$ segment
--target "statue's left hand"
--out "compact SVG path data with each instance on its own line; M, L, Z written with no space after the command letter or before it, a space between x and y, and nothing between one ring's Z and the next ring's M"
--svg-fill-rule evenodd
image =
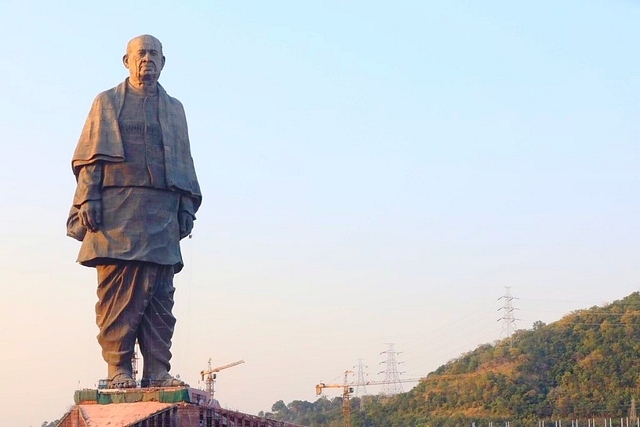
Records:
M82 224L91 232L97 231L102 221L102 205L101 200L88 200L80 206L79 211L79 217Z
M178 213L178 217L180 232L180 239L182 239L190 234L193 228L194 222L193 216L189 213L185 211L181 211Z

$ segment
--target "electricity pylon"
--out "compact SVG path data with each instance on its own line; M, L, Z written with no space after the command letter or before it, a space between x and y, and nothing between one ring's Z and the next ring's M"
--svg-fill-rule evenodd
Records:
M498 299L504 299L503 303L504 305L499 310L503 310L503 315L498 321L503 321L502 328L501 337L505 337L508 339L509 347L512 347L513 343L512 336L516 329L516 319L514 315L515 308L513 306L512 302L515 298L511 295L509 286L505 286L505 294Z
M358 365L357 378L355 390L355 396L363 395L367 395L367 392L365 382L365 375L364 369L368 367L363 364L363 359L358 359L359 361Z
M394 350L394 343L387 343L389 349L380 353L387 355L386 361L380 363L385 363L387 368L379 373L384 372L385 376L383 381L384 383L380 392L381 395L386 396L402 393L403 391L400 378L400 373L398 370L398 363L395 356L401 353Z

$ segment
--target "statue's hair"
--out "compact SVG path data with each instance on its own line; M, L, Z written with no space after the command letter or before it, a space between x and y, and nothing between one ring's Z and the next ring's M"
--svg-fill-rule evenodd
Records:
M129 53L130 47L133 41L143 38L150 38L157 42L160 47L160 49L161 53L163 49L162 44L157 38L151 35L147 34L143 34L133 38L127 43L126 52L127 53Z

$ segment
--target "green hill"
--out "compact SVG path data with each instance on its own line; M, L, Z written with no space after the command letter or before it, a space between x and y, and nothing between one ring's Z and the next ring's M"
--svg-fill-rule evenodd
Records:
M512 336L512 340L483 345L440 367L409 392L388 398L366 397L364 410L360 411L361 399L351 399L351 426L443 426L466 425L487 426L489 421L510 421L515 425L538 426L538 420L564 420L570 424L572 419L584 420L580 424L587 425L586 418L596 418L602 426L604 417L619 420L633 412L632 399L638 396L640 371L640 294L634 293L623 299L605 306L576 311L549 325L537 321L532 330L519 330ZM341 426L340 397L331 401L322 398L315 402L294 401L287 405L280 401L272 407L273 417L311 426Z

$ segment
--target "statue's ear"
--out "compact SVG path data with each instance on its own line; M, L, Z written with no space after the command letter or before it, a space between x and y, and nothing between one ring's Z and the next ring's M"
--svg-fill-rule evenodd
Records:
M161 69L163 69L165 64L165 60L166 60L165 56L163 54L161 64Z
M128 69L129 68L128 63L128 54L125 54L122 59L123 61L124 66Z

